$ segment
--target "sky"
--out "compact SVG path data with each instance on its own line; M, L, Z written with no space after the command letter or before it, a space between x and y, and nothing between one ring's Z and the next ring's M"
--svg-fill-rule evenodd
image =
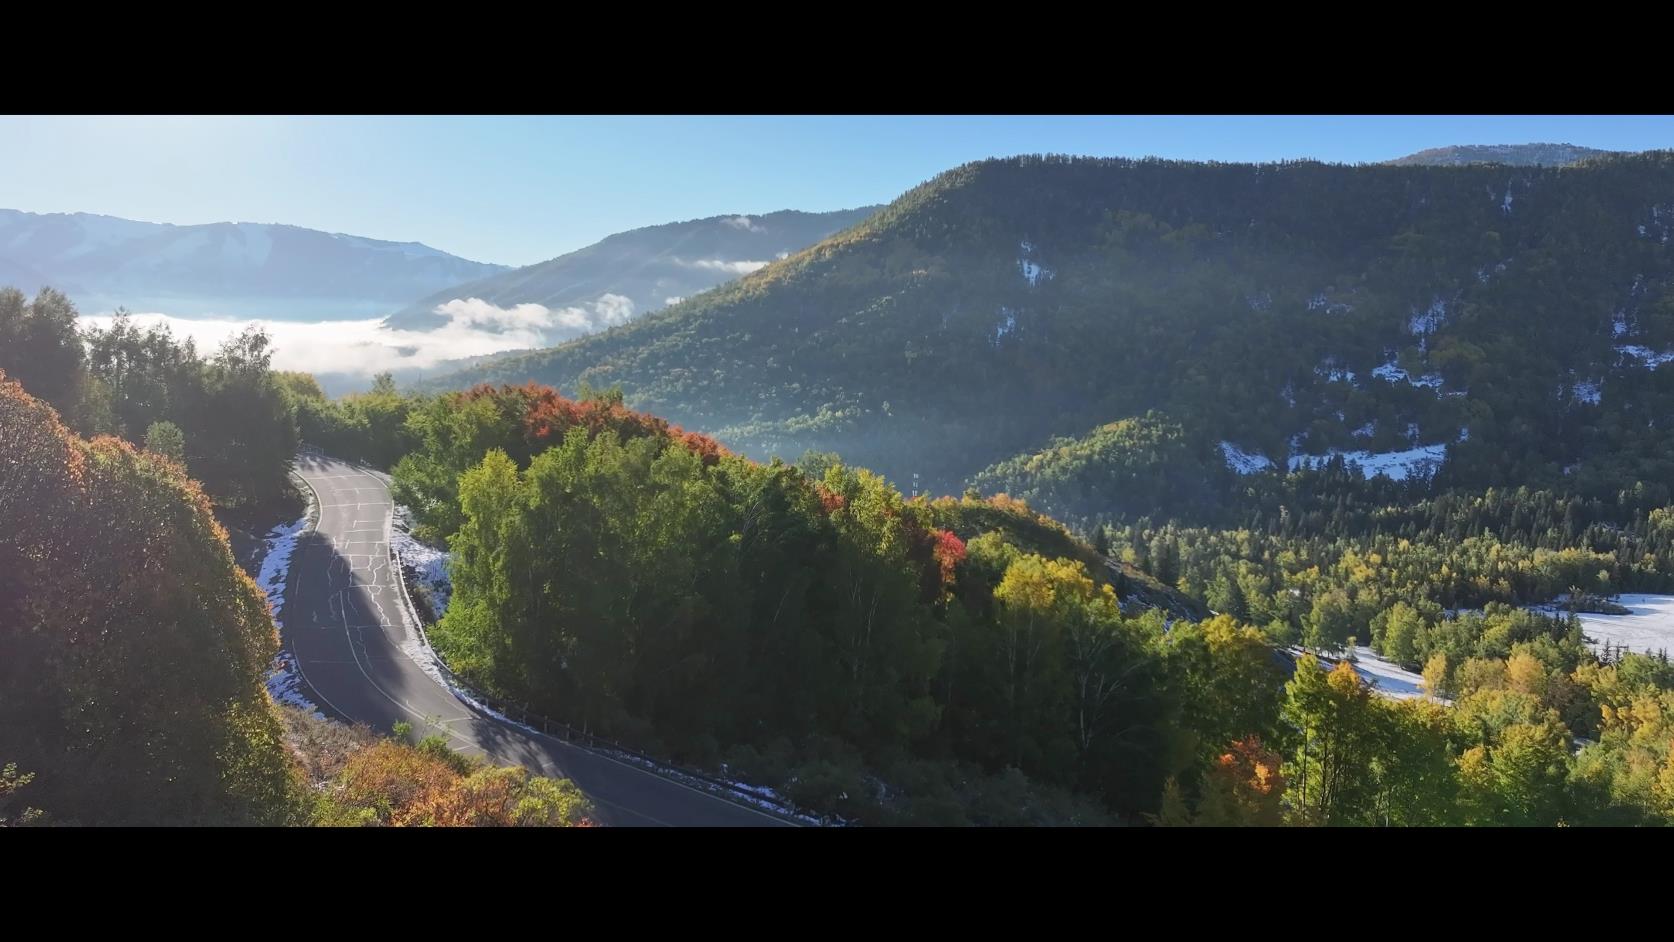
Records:
M1674 117L1352 117L727 117L0 117L0 207L36 212L92 212L159 223L276 222L395 241L417 241L474 260L521 266L554 257L631 228L723 214L758 214L786 208L819 211L883 203L945 169L986 157L1040 152L1229 161L1265 161L1303 157L1342 162L1373 162L1447 144L1557 142L1624 151L1674 147Z

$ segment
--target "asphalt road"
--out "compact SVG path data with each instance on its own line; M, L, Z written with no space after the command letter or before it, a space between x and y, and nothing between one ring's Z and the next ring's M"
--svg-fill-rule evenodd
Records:
M420 730L448 736L454 749L507 765L520 765L540 774L570 778L592 800L604 824L620 826L785 826L782 820L560 740L534 733L471 709L420 668L402 649L417 643L417 620L407 603L389 553L393 503L383 479L346 462L304 455L298 459L297 472L315 492L319 516L316 526L299 538L292 560L283 618L285 641L319 707L385 732L401 720Z

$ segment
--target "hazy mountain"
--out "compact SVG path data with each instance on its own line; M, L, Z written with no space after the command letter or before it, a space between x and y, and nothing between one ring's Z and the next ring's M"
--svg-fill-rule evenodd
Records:
M1220 453L1243 471L1347 455L1395 474L1440 474L1462 484L1546 482L1600 490L1674 468L1665 417L1673 412L1674 351L1674 155L1658 152L1562 168L1194 164L1153 160L1024 158L968 164L911 191L857 227L730 285L620 328L552 349L493 361L447 380L453 386L482 380L623 386L629 401L757 455L830 449L909 486L953 491L985 466L1156 408L1183 429L1191 454Z
M0 209L0 282L31 292L46 284L67 292L86 314L121 306L179 314L300 319L376 315L394 305L449 285L507 270L504 266L469 261L419 243L397 243L276 224L224 223L182 226L141 222L92 214L38 214Z
M612 235L597 243L547 261L448 287L406 307L389 317L388 326L421 330L439 327L446 321L434 311L452 300L478 299L503 310L530 303L568 314L557 318L580 334L649 313L756 270L863 220L879 207L863 208L820 213L782 211L759 216L724 216L653 226Z
M1457 166L1492 163L1513 166L1565 166L1584 160L1616 155L1623 153L1585 147L1569 144L1531 143L1512 145L1456 145L1428 149L1390 161L1389 164L1399 166Z

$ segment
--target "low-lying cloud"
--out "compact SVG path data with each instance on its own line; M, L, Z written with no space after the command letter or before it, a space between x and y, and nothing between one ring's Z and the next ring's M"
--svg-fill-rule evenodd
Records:
M634 302L625 296L607 293L588 305L553 308L533 303L525 303L503 308L478 298L455 299L436 307L433 313L448 320L448 327L460 325L472 328L485 328L503 332L508 331L531 330L557 334L559 340L568 339L624 323L633 316Z
M768 265L770 261L752 260L744 260L732 261L717 259L701 259L699 260L680 260L680 264L693 268L704 270L719 271L734 275L742 275L754 272Z
M200 352L207 356L250 324L260 323L273 340L275 369L369 377L384 371L407 373L430 370L450 361L553 345L626 322L633 316L634 302L624 296L608 294L586 305L552 309L535 303L502 308L477 298L453 300L437 307L435 313L445 321L433 330L387 329L381 319L299 322L263 319L189 318L160 313L131 313L130 320L138 327L166 326L177 339L193 338ZM79 317L82 326L108 329L114 315L102 314Z
M755 222L750 216L742 215L725 219L723 223L736 229L758 233L767 231L765 227Z

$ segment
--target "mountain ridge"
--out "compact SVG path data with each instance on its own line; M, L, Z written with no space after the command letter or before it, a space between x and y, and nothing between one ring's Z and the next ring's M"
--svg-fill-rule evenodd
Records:
M953 492L984 466L1120 419L1164 408L1197 440L1277 458L1445 450L1439 479L1491 483L1554 482L1589 460L1626 465L1638 449L1633 399L1664 384L1659 351L1674 344L1674 263L1665 246L1674 225L1674 154L1653 152L1567 167L1341 165L1304 161L1257 165L1035 156L965 164L914 188L860 224L712 292L577 342L491 362L434 386L534 379L564 387L621 385L631 402L757 456L831 450L897 480ZM1516 427L1544 428L1548 434L1516 436Z
M503 270L507 267L465 259L418 242L395 242L280 223L224 222L187 225L144 222L95 213L35 213L0 208L0 270L8 282L30 292L48 285L62 289L86 309L99 310L121 305L132 309L159 308L175 314L213 314L291 319L370 314L427 291Z
M503 309L533 303L550 310L596 306L608 295L631 303L629 317L641 316L719 285L861 221L878 207L861 207L827 212L784 210L758 215L726 214L641 227L613 234L580 249L544 261L441 289L389 315L386 325L419 331L441 325L436 309L452 301L476 299Z

